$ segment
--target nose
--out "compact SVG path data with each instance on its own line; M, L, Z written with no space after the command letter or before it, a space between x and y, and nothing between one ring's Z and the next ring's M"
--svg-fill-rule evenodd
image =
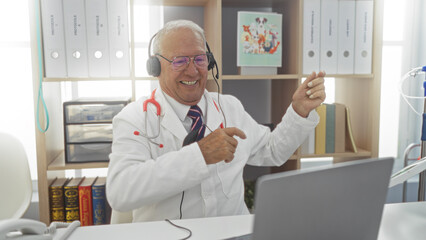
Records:
M187 74L192 75L198 74L198 69L195 65L193 57L192 59L190 59L189 63L188 63L186 68L185 71Z

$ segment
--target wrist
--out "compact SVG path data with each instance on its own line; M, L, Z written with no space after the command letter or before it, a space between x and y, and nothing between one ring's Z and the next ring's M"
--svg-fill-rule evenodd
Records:
M310 112L310 111L304 108L303 106L293 102L292 105L293 110L300 116L304 118L307 118Z

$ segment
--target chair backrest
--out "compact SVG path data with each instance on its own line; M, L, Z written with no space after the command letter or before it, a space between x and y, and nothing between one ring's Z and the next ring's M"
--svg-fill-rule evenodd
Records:
M0 220L12 218L21 218L30 205L32 193L32 182L27 157L24 147L18 139L8 134L0 132L0 195L1 193L0 202Z

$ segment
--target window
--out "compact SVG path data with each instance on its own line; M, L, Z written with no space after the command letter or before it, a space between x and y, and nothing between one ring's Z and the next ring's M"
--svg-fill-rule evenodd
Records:
M0 8L0 27L3 31L0 35L0 65L1 81L2 85L0 88L0 107L2 111L0 121L0 131L8 133L18 138L23 144L26 150L31 171L31 175L33 179L37 178L36 148L35 143L34 106L31 54L30 43L30 24L28 2L27 0L18 0L14 1L9 1Z
M25 147L33 179L37 179L37 162L35 137L36 125L35 127L34 97L31 55L30 34L29 1L25 0L7 1L7 6L0 7L0 26L4 34L0 34L0 48L2 53L0 57L2 80L3 85L0 89L0 106L2 110L2 117L0 121L0 131L10 133L19 139ZM147 76L145 66L147 55L147 49L150 38L162 25L162 7L145 5L135 0L134 14L135 18L134 34L135 44L135 77ZM101 81L62 82L62 102L80 97L132 96L132 81L130 80ZM158 85L157 81L136 80L135 87L135 99L147 95ZM107 169L93 170L83 170L83 174L96 175ZM72 171L68 171L67 175L73 175ZM100 92L98 86L102 86ZM158 24L148 24L153 22Z

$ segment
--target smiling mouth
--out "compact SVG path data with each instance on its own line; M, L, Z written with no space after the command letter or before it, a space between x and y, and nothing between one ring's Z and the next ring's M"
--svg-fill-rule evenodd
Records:
M183 84L188 85L194 85L198 82L196 81L179 81Z

